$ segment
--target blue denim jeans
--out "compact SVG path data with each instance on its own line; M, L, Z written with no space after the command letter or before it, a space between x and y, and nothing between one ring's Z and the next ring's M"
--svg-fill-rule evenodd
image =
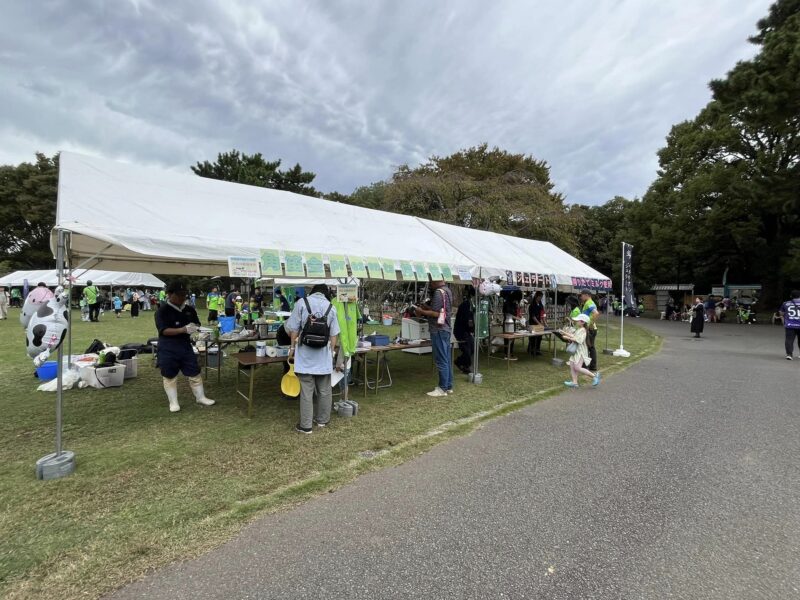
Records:
M451 335L450 331L431 331L432 350L435 364L439 373L439 387L445 391L451 390L453 386L453 376L451 358L451 347L450 343Z

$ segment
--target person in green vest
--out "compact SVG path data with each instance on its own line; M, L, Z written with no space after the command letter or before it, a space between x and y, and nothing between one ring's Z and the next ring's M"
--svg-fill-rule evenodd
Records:
M208 320L209 323L213 323L217 321L220 308L219 304L221 299L218 289L215 285L207 296Z
M97 287L93 285L92 281L88 280L83 292L83 296L89 308L89 320L92 322L99 322L99 291Z
M21 308L22 304L21 299L22 297L20 288L11 288L11 295L10 306L13 307Z

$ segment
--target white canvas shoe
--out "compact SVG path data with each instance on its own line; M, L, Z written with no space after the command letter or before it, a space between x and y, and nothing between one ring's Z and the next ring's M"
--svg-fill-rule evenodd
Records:
M443 391L440 387L437 386L433 391L427 393L428 396L435 397L445 397L447 396L447 392Z

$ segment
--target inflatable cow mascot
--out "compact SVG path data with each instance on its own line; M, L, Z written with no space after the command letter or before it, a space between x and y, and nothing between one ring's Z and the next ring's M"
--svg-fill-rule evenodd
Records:
M69 296L60 285L56 290L54 296L45 302L35 303L26 301L21 320L26 328L26 341L27 353L33 360L35 366L39 367L47 360L53 350L57 349L66 336L69 325L69 313L68 304Z

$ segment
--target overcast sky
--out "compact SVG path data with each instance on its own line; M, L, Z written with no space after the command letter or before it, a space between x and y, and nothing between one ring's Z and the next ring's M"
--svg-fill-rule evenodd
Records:
M771 4L765 0L494 1L478 0L329 1L181 0L45 0L33 2L4 2L0 24L0 164L33 160L34 151L72 150L126 161L180 169L233 148L262 154L317 172L317 189L350 193L355 187L388 178L398 164L417 165L431 155L444 155L484 142L548 161L556 187L573 203L599 204L616 195L641 196L656 174L657 152L672 124L694 116L710 98L707 83L756 51L746 40Z

